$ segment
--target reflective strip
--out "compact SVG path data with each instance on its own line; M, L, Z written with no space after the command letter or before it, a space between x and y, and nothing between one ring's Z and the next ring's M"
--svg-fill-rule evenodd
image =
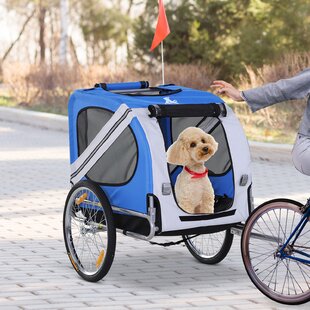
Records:
M130 123L134 116L131 109L130 109L124 104L122 104L100 131L80 156L76 160L75 162L71 164L71 183L75 184L82 179L93 166L108 149L112 144L126 128Z

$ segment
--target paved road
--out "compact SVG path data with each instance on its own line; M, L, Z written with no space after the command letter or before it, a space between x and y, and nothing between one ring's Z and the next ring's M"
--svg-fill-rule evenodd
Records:
M10 123L0 122L0 169L1 175L0 202L0 309L134 309L248 309L291 309L268 300L254 288L246 274L242 262L239 248L240 238L236 237L231 251L223 262L215 266L204 265L195 261L184 246L165 248L150 245L118 234L116 256L112 267L106 278L98 283L88 283L79 278L71 266L66 255L62 235L62 211L65 198L69 189L68 138L66 134ZM304 201L310 191L310 179L300 174L288 163L258 161L253 163L255 204L280 196ZM304 305L293 309L305 309L309 307Z

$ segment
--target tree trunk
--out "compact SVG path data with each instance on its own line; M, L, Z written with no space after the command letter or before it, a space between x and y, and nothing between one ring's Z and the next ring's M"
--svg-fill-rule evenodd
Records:
M67 35L68 29L68 0L60 0L60 12L61 32L60 41L59 52L59 56L60 64L67 64L67 53L68 47L67 49L68 41L68 33Z
M73 60L76 65L80 65L76 50L72 37L69 37L70 48L71 56ZM86 48L86 55L88 55L87 50Z
M55 36L54 23L55 20L54 15L52 10L50 10L49 13L49 18L50 20L49 24L50 29L49 30L50 32L49 47L50 60L49 61L51 68L53 68L54 62L54 49L55 43L54 45L55 40Z
M34 15L35 11L35 9L26 19L17 37L10 45L3 55L0 59L0 80L2 80L3 76L3 64L6 59L9 55L11 51L17 42L18 42L25 30L27 25L30 21Z
M42 2L44 1L40 0L39 5L39 18L38 16L39 22L39 39L40 57L40 64L45 64L45 47L46 49L45 42L45 24L46 8Z
M28 16L23 25L16 39L14 40L1 58L1 63L3 63L8 56L11 51L15 45L19 40L24 32L27 25L33 16L35 12L36 11L33 11L30 16Z
M131 63L131 59L132 57L130 48L129 37L129 28L127 28L126 32L126 36L127 40L126 43L127 59L128 62ZM133 5L134 0L130 0L128 6L127 13L126 11L128 17L130 17L131 12Z
M0 61L0 83L4 82L3 81L3 62Z

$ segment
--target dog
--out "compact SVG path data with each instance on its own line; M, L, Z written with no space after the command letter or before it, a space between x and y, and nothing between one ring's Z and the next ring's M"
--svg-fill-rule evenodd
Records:
M195 127L188 127L180 133L177 140L171 145L167 151L167 163L184 166L182 172L178 175L175 186L175 193L178 204L186 213L214 213L214 191L211 183L208 177L208 170L203 164L214 155L218 148L218 144L212 136L206 133L202 129Z

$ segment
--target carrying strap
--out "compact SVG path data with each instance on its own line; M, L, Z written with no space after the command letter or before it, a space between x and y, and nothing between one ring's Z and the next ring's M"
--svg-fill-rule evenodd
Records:
M131 121L134 116L132 110L124 104L122 104L109 120L99 132L83 152L71 165L71 183L75 184L82 179L93 166L108 149L112 144L120 135L124 131Z
M182 236L184 237L180 240L175 242L159 243L150 241L148 242L153 245L157 245L165 247L176 245L180 244L186 241L196 237L200 235L198 234L188 237L189 236Z

